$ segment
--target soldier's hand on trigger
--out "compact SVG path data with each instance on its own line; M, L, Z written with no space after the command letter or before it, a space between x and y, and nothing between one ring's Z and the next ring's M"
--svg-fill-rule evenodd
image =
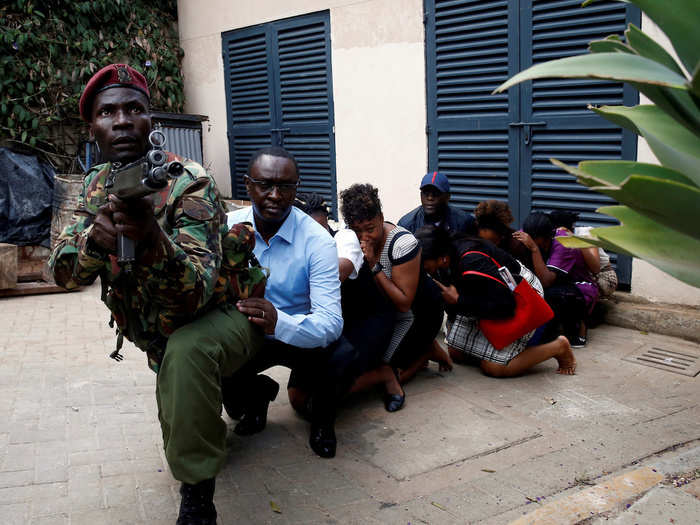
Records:
M236 304L237 309L242 313L247 316L250 322L262 327L265 333L270 335L274 335L277 319L277 312L273 304L263 298L249 298L247 299L239 300Z
M92 229L89 234L90 240L109 253L115 254L117 249L117 231L113 221L112 213L112 209L109 202L100 207L93 223Z
M154 243L160 233L160 227L157 222L154 215L154 206L152 201L148 196L137 199L123 200L119 199L116 195L109 195L109 205L112 211L112 217L116 230L120 233L138 243L143 242L150 243Z

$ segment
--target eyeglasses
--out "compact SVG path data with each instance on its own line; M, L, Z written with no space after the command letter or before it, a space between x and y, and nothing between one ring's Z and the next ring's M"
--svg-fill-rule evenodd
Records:
M262 194L270 194L276 186L280 194L287 195L287 196L292 195L299 185L299 181L292 183L280 183L268 181L267 180L255 179L246 175L245 178L256 185Z

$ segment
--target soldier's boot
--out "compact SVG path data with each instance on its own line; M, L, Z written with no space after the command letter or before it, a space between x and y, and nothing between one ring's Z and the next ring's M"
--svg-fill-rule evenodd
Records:
M213 499L215 488L215 478L211 478L192 485L193 484L182 483L180 491L182 497L179 513L176 525L216 525L217 513L214 504Z

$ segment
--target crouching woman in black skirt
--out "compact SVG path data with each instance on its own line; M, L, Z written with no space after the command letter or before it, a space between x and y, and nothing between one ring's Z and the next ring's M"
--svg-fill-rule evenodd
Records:
M417 231L415 235L422 247L423 267L429 275L436 276L437 271L449 269L450 282L444 283L435 280L449 309L447 335L446 339L452 359L456 362L478 361L484 374L495 377L511 377L521 374L535 365L554 357L558 363L557 373L571 375L575 374L576 360L567 339L562 336L546 344L530 345L534 330L497 351L479 328L479 319L505 319L513 316L515 309L515 299L510 289L502 283L494 260L507 267L513 276L521 276L542 296L543 290L536 276L511 256L491 243L482 239L458 234L451 237L443 230L429 225Z

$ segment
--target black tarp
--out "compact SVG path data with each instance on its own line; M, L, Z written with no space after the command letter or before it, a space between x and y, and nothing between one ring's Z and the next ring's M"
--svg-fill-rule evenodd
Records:
M34 245L50 246L50 231L52 212L52 201L54 182L54 170L48 163L41 162L35 157L14 152L6 148L0 148L0 242L13 244L21 246Z

